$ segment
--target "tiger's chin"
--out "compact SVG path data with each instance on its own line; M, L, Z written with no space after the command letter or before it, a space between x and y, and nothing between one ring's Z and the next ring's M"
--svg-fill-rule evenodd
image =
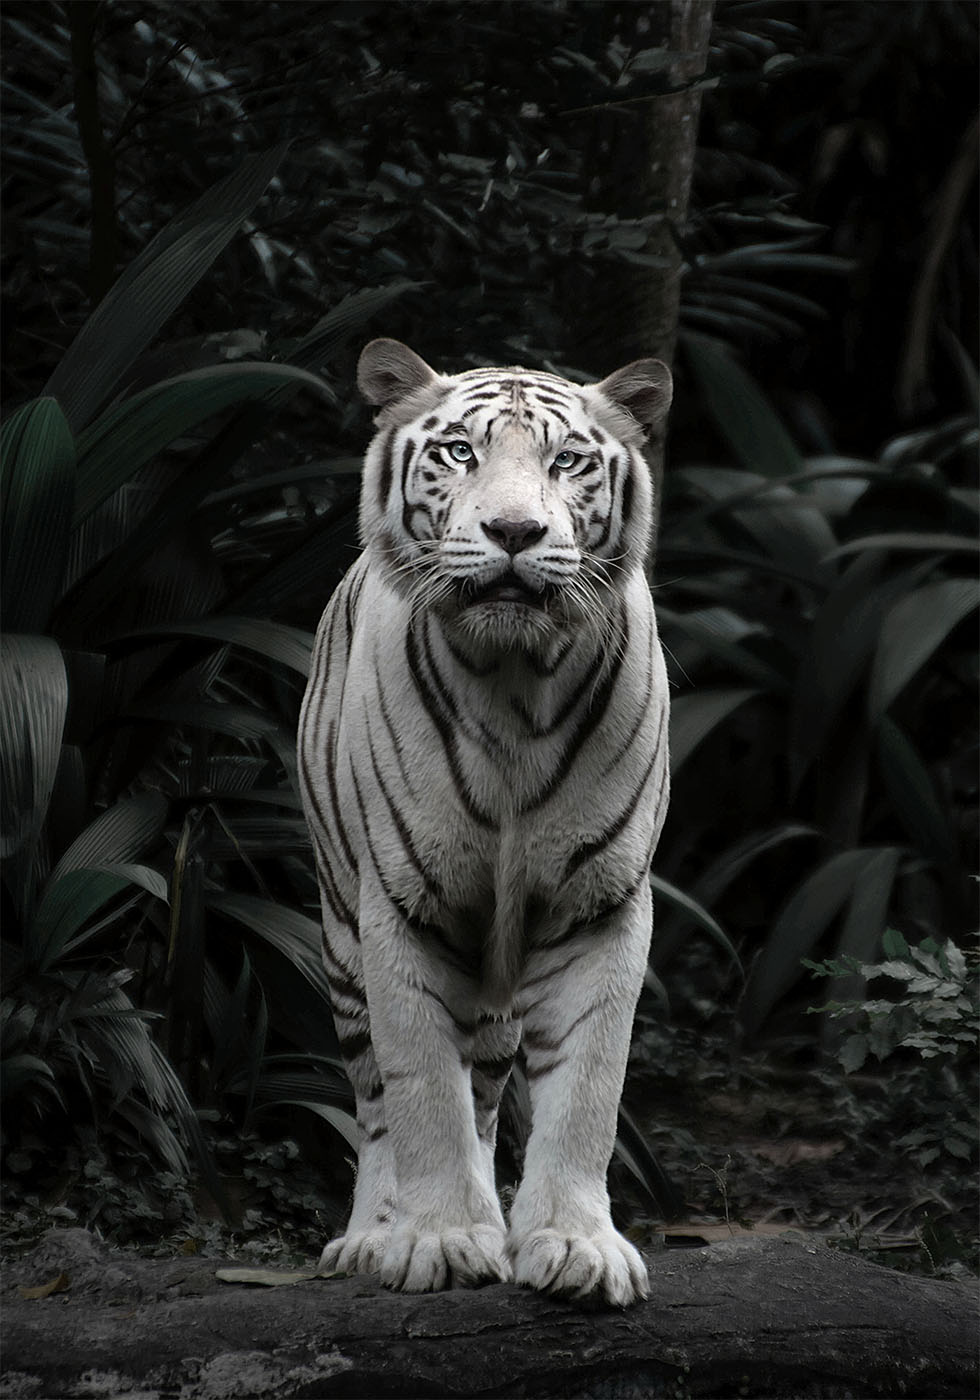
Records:
M464 643L482 652L504 652L523 651L537 656L548 651L566 630L559 617L540 603L507 599L495 599L475 602L455 610L445 620Z

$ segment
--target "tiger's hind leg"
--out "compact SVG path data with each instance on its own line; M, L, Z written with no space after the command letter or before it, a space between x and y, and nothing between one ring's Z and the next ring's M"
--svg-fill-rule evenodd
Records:
M345 1065L355 1094L357 1122L361 1132L352 1209L345 1233L329 1242L322 1251L318 1272L377 1273L389 1242L397 1211L397 1186L393 1156L385 1116L383 1086L371 1040L369 1018L356 942L351 938L345 963L332 950L324 937L324 957L338 1038Z

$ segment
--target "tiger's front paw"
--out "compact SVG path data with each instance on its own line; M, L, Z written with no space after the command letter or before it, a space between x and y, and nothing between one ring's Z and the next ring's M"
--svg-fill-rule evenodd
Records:
M386 1286L408 1292L430 1292L456 1286L471 1287L510 1280L512 1275L505 1251L503 1231L490 1226L474 1225L469 1227L449 1228L436 1232L413 1230L409 1225L396 1230L384 1255L381 1267L381 1279Z
M626 1306L646 1298L648 1289L647 1270L636 1249L612 1228L589 1236L572 1234L552 1229L534 1230L523 1238L511 1242L515 1280L518 1284L577 1300L594 1299L616 1306Z
M391 1230L382 1228L369 1231L354 1231L330 1241L323 1250L317 1272L322 1275L340 1272L348 1274L376 1273L380 1270L382 1261L391 1237Z

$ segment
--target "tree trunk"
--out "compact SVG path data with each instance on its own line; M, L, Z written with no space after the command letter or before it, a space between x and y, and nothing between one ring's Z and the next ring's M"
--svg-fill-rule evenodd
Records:
M508 1285L430 1295L392 1295L368 1278L304 1281L278 1287L248 1287L217 1281L213 1259L149 1260L109 1249L82 1230L51 1231L28 1257L6 1264L3 1395L10 1397L140 1396L142 1400L214 1400L221 1397L426 1397L561 1397L565 1400L664 1396L729 1397L965 1397L977 1394L974 1286L902 1275L812 1241L770 1237L656 1254L650 1260L651 1298L627 1311L589 1311ZM48 1297L24 1299L18 1287L58 1284Z
M621 218L658 214L643 254L656 260L654 267L626 263L612 268L595 284L578 337L580 365L601 376L632 359L654 356L672 365L677 333L683 259L682 250L696 150L701 89L681 86L701 77L706 68L714 0L658 0L651 6L606 6L607 42L618 36L633 50L661 48L666 58L661 75L670 90L624 109L611 104L596 111L589 164L596 171L590 199L596 209ZM664 460L663 438L651 442L648 454L654 476L655 500L659 506Z

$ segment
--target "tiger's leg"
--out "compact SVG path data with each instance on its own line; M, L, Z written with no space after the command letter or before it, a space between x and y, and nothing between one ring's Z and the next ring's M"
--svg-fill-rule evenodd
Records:
M598 1296L623 1306L647 1295L647 1273L639 1254L612 1224L606 1174L614 1143L634 1011L647 959L651 925L651 896L645 880L640 892L603 924L556 948L540 950L531 957L519 1001L524 1017L524 1045L532 1106L532 1127L526 1151L524 1174L511 1211L508 1245L517 1283L572 1297Z
M454 1284L473 1285L511 1277L504 1247L505 1227L497 1196L486 1175L486 1157L478 1138L468 1055L470 1037L437 988L445 989L445 965L401 919L383 891L362 889L362 951L374 1049L383 1080L386 1120L397 1176L397 1219L380 1270L384 1284L410 1292L434 1291Z
M350 1218L344 1234L330 1241L322 1251L319 1272L376 1273L389 1240L397 1208L397 1188L393 1157L386 1124L382 1081L371 1041L370 1024L358 945L348 928L334 925L325 910L323 954L339 1045L355 1095L357 1123L361 1131L355 1187Z
M517 1018L501 1019L480 1018L473 1036L471 1051L472 1063L471 1074L476 1126L486 1180L490 1191L496 1191L495 1154L499 1108L520 1042L521 1026Z

